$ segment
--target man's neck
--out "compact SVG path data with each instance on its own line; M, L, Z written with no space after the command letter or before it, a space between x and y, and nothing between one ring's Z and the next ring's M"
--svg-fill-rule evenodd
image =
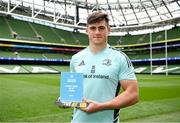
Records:
M105 43L106 44L101 45L103 44L99 45L95 44L97 45L93 44L90 44L89 46L92 53L96 54L101 51L105 48L106 48L107 44Z

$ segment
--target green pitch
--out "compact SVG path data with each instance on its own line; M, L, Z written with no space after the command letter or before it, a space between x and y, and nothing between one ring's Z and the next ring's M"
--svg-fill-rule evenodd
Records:
M58 109L54 103L56 99L59 95L59 86L60 75L56 74L5 74L7 75L0 74L0 122L25 122L31 121L34 122L70 122L72 109ZM167 76L163 75L137 75L139 83L140 90L140 102L133 106L127 108L121 109L121 121L128 122L132 121L139 122L137 121L150 122L154 121L159 122L169 122L171 121L176 122L180 122L180 75L171 75Z

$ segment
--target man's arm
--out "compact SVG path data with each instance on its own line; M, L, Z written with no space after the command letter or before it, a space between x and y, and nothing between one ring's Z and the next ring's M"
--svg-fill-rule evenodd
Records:
M84 111L89 113L98 111L103 110L114 109L118 109L126 107L134 104L138 102L139 98L139 95L138 84L136 80L122 80L120 81L121 87L122 87L124 91L116 97L113 99L109 101L102 103L98 103L94 101L88 100L84 100L89 103L89 105L87 109L83 109Z

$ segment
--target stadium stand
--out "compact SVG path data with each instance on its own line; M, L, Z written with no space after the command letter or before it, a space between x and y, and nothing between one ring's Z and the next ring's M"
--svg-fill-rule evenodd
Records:
M22 58L27 59L20 63L24 65L29 64L34 64L33 60L41 60L36 64L42 63L47 67L42 66L46 69L49 68L49 70L57 66L52 66L52 68L48 66L51 61L58 60L55 64L59 64L61 61L61 59L70 60L71 56L76 52L84 48L88 43L88 38L86 34L81 33L77 30L74 30L73 32L55 28L43 25L30 22L23 21L15 19L9 16L0 16L0 45L1 49L0 52L0 56L1 60L4 58L21 58L12 61L16 63L20 62L17 60L22 60ZM145 61L143 60L150 59L150 48L149 50L150 42L150 34L133 35L128 34L124 36L109 36L109 44L124 51L130 58L135 66L137 70L141 68ZM152 54L153 52L152 58L157 60L154 65L159 65L160 60L157 59L165 58L165 31L161 31L157 32L152 32L152 47L153 45ZM180 32L180 27L176 26L175 27L167 31L168 53L168 58L172 59L180 57L179 49L179 45L180 35L176 32ZM170 70L171 73L178 73L179 69L178 60L172 64L173 65L169 64L169 68L173 67L176 68L174 71ZM32 73L27 66L21 68L20 71L22 73ZM146 64L146 70L142 71L142 73L150 73L149 60ZM29 62L30 58L33 61ZM59 69L55 72L60 72ZM7 62L0 62L4 64ZM164 65L160 63L161 67ZM13 63L8 61L7 63ZM11 67L15 67L13 64ZM164 73L163 71L158 73ZM136 61L139 60L139 62Z
M18 35L23 36L28 38L28 36L31 40L35 37L40 37L42 38L38 39L46 42L55 43L72 44L83 45L87 45L88 43L88 39L86 34L84 34L77 32L72 32L54 28L43 25L38 24L14 19L12 17L8 17L0 16L0 25L2 28L0 31L0 38L9 38L14 39L11 36L13 32ZM109 39L109 43L114 46L115 45L128 45L149 43L150 41L150 34L133 35L127 34L129 35L121 36L110 36ZM172 41L177 40L179 40L180 36L177 32L179 32L180 31L180 27L175 26L175 27L169 30L167 30L167 39ZM152 33L152 40L153 42L157 42L164 41L165 39L165 32L163 31L159 31L161 32L156 32ZM24 32L24 28L26 29ZM9 24L10 28L8 26Z

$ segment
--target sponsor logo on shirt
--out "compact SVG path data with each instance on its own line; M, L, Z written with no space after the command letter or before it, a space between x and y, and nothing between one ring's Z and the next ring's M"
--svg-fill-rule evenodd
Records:
M105 75L97 74L99 75L93 74L86 74L85 73L84 78L91 79L109 79L110 78L109 75Z
M92 64L91 73L95 73L95 65L93 65Z
M112 65L112 61L109 59L104 59L102 64L108 66Z
M85 64L84 60L82 60L78 66L84 66Z

